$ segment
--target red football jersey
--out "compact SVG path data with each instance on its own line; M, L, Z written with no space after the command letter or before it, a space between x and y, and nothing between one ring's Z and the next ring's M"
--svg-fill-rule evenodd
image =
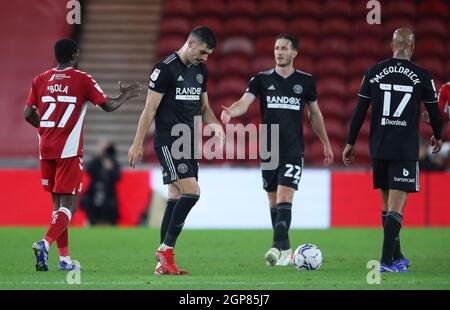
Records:
M84 72L69 67L63 70L52 69L45 72L34 78L31 89L28 96L27 105L38 110L40 117L40 122L38 130L39 140L40 159L52 159L67 158L77 156L82 156L83 148L83 129L84 119L87 108L87 101L91 101L94 105L100 105L105 102L107 98L97 83L91 76Z
M441 111L448 117L446 118L450 118L450 82L445 83L447 84L442 85L439 91L439 97L438 101Z

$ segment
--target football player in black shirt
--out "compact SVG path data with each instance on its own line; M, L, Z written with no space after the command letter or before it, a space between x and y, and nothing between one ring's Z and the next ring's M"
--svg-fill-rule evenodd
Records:
M373 176L374 188L381 190L382 200L382 221L384 228L384 238L380 268L380 272L406 272L410 262L402 254L400 248L399 234L403 218L402 215L409 192L419 192L419 168L418 163L419 141L419 124L420 104L422 100L429 114L434 136L432 137L433 153L439 152L442 144L441 136L442 124L441 116L438 108L436 90L433 80L428 72L410 61L414 46L414 35L410 29L400 28L394 32L392 41L393 57L376 64L369 69L364 76L358 96L358 103L352 117L347 144L343 152L343 161L346 166L350 165L354 159L354 151L353 147L369 106L372 102L372 109L369 147L373 165Z
M194 123L194 116L201 115L204 122L212 127L216 136L223 144L224 132L222 127L209 106L207 92L207 82L208 76L206 67L204 63L212 52L216 45L216 38L211 29L205 26L198 26L191 31L185 43L180 50L169 55L155 66L150 77L149 86L145 107L140 117L136 135L128 155L129 163L133 168L142 157L144 138L151 124L155 118L155 134L154 147L161 165L164 184L168 184L168 193L169 197L161 227L161 245L156 252L157 262L155 274L186 274L175 266L173 249L189 212L199 199L200 191L197 181L198 162L195 156L194 136L195 132ZM181 159L177 149L172 150L172 145L179 138L172 135L172 129L181 124L189 127L191 145L182 150Z
M276 65L273 69L256 74L250 81L248 88L242 97L230 107L224 107L221 117L222 123L227 124L231 118L243 115L256 97L260 97L261 124L268 124L268 136L270 136L270 125L279 125L279 164L275 170L262 170L263 184L264 189L268 194L273 230L274 230L272 246L265 255L266 265L286 266L292 263L290 258L292 253L288 235L291 219L291 210L294 194L298 187L303 167L304 142L303 137L303 112L306 104L308 108L308 116L314 130L324 146L324 165L328 167L333 161L333 154L326 131L323 118L317 102L315 82L311 74L293 68L293 60L298 54L298 39L288 34L282 34L276 37L274 52Z

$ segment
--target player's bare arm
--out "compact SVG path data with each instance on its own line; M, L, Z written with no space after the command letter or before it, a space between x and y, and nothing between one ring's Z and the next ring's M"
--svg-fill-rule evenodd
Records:
M118 86L119 84L119 95L115 98L108 98L104 104L100 105L103 110L107 112L111 112L117 109L126 101L132 98L136 97L140 95L141 88L139 83L137 82L132 83L128 86L122 86L122 84L119 80Z
M26 121L34 127L37 128L39 127L40 117L36 109L32 108L28 106L25 106L24 113L24 117Z
M135 167L136 163L140 161L143 155L143 143L146 135L155 116L158 107L162 99L164 94L149 90L147 94L146 103L143 111L140 117L136 134L132 145L130 148L128 155L128 161L129 165L133 168Z
M208 97L206 92L204 92L201 96L201 104L202 118L205 124L211 126L214 132L216 137L219 139L221 147L224 144L225 134L222 126L214 114L209 105Z
M231 118L238 117L246 113L249 107L255 99L256 97L251 93L247 92L243 94L243 95L239 100L234 103L229 107L222 106L223 110L221 114L221 120L223 124L228 124Z
M334 156L327 134L322 114L318 105L317 100L312 102L308 105L308 117L314 131L321 141L324 147L324 166L328 166L332 164Z

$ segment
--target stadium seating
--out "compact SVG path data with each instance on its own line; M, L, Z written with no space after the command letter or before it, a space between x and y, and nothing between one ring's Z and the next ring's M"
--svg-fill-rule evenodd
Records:
M227 16L242 16L250 18L255 18L257 14L257 6L255 1L251 0L248 0L244 1L228 1L226 6L226 10Z
M224 26L222 19L216 17L204 16L197 16L192 24L192 26L204 25L208 25L215 33L219 41L220 40L221 40L223 36L225 31Z
M165 1L164 4L163 13L164 11L164 17L184 17L189 18L193 15L194 9L191 1L189 0L173 0L169 1Z
M209 16L221 18L225 12L225 6L223 1L221 0L207 1L202 1L196 0L195 3L194 11L196 16Z
M416 4L410 1L391 1L387 3L386 9L384 13L385 13L392 18L406 17L414 19L416 15Z
M160 33L162 38L163 38L167 35L175 35L186 36L186 32L188 34L191 29L191 24L189 20L185 18L181 17L170 17L172 18L167 18L162 20L160 27Z
M299 55L293 62L296 68L312 74L316 80L319 102L332 142L332 147L340 152L345 144L349 120L355 107L362 77L370 66L392 55L389 42L395 29L402 27L412 27L416 34L416 46L413 61L427 68L435 79L437 86L450 79L450 44L447 39L448 31L449 3L443 0L413 1L388 1L382 4L382 24L367 24L366 17L368 10L366 1L296 0L269 0L260 2L254 0L182 1L167 1L164 7L166 20L161 23L162 38L159 50L171 51L188 25L207 24L217 32L219 39L218 50L208 59L210 103L216 114L220 114L222 105L229 105L240 97L254 74L274 67L274 38L278 33L289 32L300 38ZM304 133L307 146L306 159L321 166L323 159L323 149L307 121L304 121ZM362 164L370 162L367 144L369 132L369 123L367 118L361 130L357 148L357 163ZM244 122L260 123L259 104L257 99L241 119ZM172 3L182 3L183 12ZM369 107L368 116L372 113Z
M289 32L301 38L308 37L313 37L317 38L320 34L320 24L317 19L311 18L300 18L298 19L294 19L290 22L289 27Z
M266 0L261 2L258 12L259 12L259 16L261 16L265 18L272 17L277 17L282 19L286 19L290 14L290 8L286 0Z

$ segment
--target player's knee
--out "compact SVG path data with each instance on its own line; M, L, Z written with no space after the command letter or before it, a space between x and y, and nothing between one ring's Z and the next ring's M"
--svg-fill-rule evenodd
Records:
M293 199L293 196L291 195L278 195L277 197L276 204L285 203L292 203Z
M198 184L195 180L180 180L178 186L180 188L181 194L186 194L200 196L200 188Z

